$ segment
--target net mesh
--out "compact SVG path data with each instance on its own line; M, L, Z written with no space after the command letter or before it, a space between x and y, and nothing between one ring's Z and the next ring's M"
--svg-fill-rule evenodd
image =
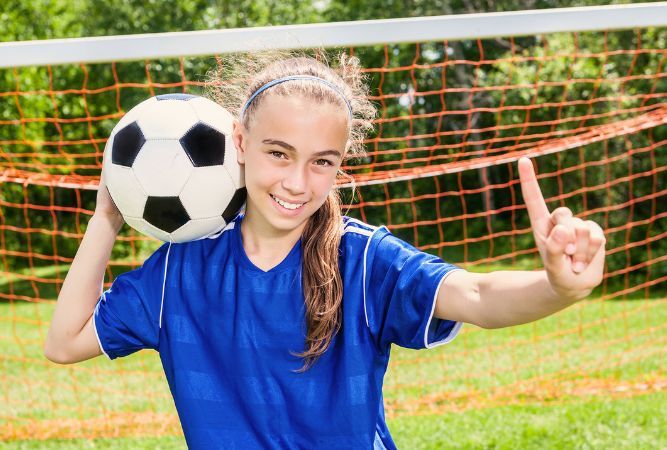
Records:
M348 214L375 225L386 224L395 235L470 271L541 268L519 186L516 160L522 155L532 156L548 208L567 206L580 218L601 224L607 239L607 264L603 284L585 301L547 319L523 326L490 331L467 325L454 343L421 353L394 348L384 388L387 417L451 412L509 404L569 402L593 396L624 397L665 390L665 281L667 277L665 198L667 79L664 74L666 29L570 33L511 38L347 48L360 58L371 81L371 98L381 109L374 134L365 141L367 156L344 167L352 178L339 181ZM202 93L206 70L225 59L213 56L132 62L15 68L0 71L0 271L0 439L52 438L179 434L178 418L156 353L146 351L112 362L100 357L74 366L56 366L43 357L42 348L57 295L93 212L105 141L114 125L131 107L150 96L173 92ZM137 267L160 243L124 226L107 269L105 289L118 274Z

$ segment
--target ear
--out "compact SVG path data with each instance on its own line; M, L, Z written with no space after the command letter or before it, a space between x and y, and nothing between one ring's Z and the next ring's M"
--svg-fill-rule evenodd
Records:
M240 164L245 164L245 148L247 137L245 128L238 119L234 119L233 123L232 138L236 148L237 152L237 162Z

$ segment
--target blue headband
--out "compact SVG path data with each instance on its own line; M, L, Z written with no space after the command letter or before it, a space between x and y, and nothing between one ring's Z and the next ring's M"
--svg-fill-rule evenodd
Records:
M245 112L253 100L263 91L277 84L292 80L311 80L320 82L328 86L342 98L347 106L350 119L353 117L353 113L351 105L342 92L336 85L322 78L308 75L292 75L272 80L265 84L252 94L250 98L245 103L241 111L241 118L244 116Z

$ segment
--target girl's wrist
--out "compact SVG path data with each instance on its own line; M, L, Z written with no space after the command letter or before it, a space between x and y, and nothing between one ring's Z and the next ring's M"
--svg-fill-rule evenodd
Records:
M591 290L584 291L568 289L567 287L559 287L549 281L549 289L553 298L557 301L562 303L563 302L570 304L577 302L587 297L591 292Z
M105 224L115 232L115 234L118 234L124 222L122 215L118 214L109 214L96 211L91 218L90 222L96 221L98 222L102 222Z

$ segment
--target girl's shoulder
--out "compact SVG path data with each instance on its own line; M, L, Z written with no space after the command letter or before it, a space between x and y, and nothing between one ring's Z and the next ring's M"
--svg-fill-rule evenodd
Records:
M342 235L345 239L346 235L363 236L370 237L382 227L373 226L358 219L347 216L343 216L342 225L341 223L342 231Z
M379 226L371 225L358 219L345 216L343 216L342 226L341 247L350 250L354 249L366 252L368 248L376 244L386 236L391 234L386 226Z
M348 250L349 255L362 253L364 259L378 256L376 255L393 257L399 253L412 254L417 252L424 253L408 242L395 235L385 225L377 226L371 225L358 219L353 218L343 215L342 230L341 247L343 251Z
M232 248L235 235L238 231L238 224L236 218L227 224L224 228L216 232L198 239L184 242L176 243L165 242L159 249L170 255L169 258L174 259L181 259L190 261L194 261L198 259L208 259L213 257L221 252L227 252Z

